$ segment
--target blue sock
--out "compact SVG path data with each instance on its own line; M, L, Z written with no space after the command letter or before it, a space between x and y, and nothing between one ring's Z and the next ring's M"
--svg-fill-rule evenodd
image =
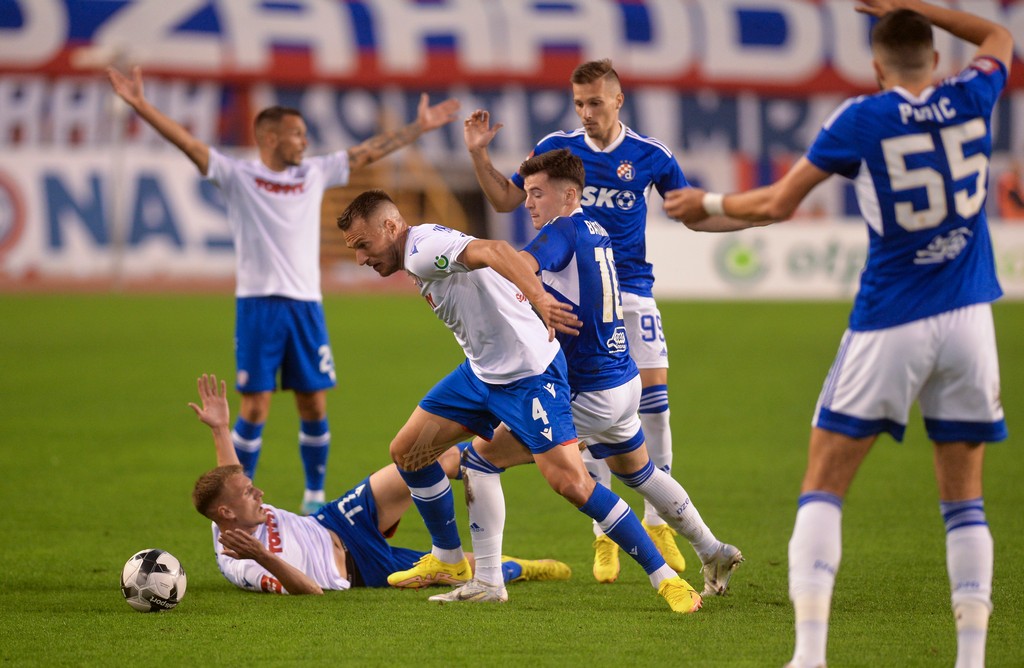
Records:
M661 413L667 411L669 408L667 385L652 385L642 389L642 393L638 410L639 413Z
M249 422L239 417L236 421L231 436L235 451L247 477L253 480L262 445L262 432L265 424L257 424Z
M424 468L416 471L408 471L398 468L399 473L409 488L414 502L431 536L433 546L442 549L460 549L461 545L454 509L454 499L450 485L442 467L437 461Z
M505 561L501 564L504 583L508 584L522 576L522 567L517 563L510 561Z
M640 521L625 502L610 490L600 485L596 485L591 496L579 510L596 521L605 534L610 538L643 567L645 573L650 574L665 565L665 561L645 531Z
M462 456L463 467L479 471L483 473L489 473L498 474L502 473L506 470L494 465L488 460L479 454L469 443L463 451Z
M300 453L304 468L306 483L306 489L316 491L323 490L331 437L328 427L327 419L315 421L300 420L300 432L299 437Z
M940 501L940 509L942 513L947 533L964 526L975 525L987 525L983 497L961 501Z

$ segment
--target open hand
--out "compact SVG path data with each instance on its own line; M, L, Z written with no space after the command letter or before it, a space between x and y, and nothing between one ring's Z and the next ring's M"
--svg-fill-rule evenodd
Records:
M212 428L224 427L228 425L230 415L226 393L226 383L222 379L219 383L215 375L202 374L197 380L197 387L202 406L189 402L189 407L193 409L200 421Z
M488 146L503 125L499 123L491 127L488 111L478 109L471 114L464 122L464 138L467 148L471 151L482 149Z
M417 121L422 131L426 132L435 129L455 120L460 104L458 100L450 98L432 106L429 105L429 95L422 92L417 112Z

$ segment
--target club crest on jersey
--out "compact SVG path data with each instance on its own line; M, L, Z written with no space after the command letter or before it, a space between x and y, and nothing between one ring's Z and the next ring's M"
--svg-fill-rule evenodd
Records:
M445 255L441 255L436 257L434 263L435 267L441 270L447 269L450 263L449 259Z
M635 170L631 161L623 160L617 168L617 174L620 179L624 181L632 181L635 176Z

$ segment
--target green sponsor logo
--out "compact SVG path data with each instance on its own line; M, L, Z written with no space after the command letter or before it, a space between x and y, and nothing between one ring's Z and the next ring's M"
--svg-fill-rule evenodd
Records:
M761 280L765 275L768 268L762 256L763 243L759 240L747 241L736 239L728 239L720 242L715 251L714 260L716 271L727 282L739 285L751 285Z
M439 269L443 270L447 268L450 263L449 259L446 256L442 255L435 258L434 265Z

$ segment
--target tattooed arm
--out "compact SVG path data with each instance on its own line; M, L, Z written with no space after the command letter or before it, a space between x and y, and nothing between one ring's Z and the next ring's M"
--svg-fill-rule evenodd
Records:
M454 120L460 104L456 99L449 99L430 107L427 94L423 93L421 97L416 121L394 131L381 133L348 150L350 169L357 169L365 166L400 148L410 144L424 133L442 126Z
M482 110L476 110L464 121L464 138L471 157L476 177L486 197L494 209L499 212L512 211L525 201L526 195L510 179L495 168L488 154L488 146L502 126L499 122L491 127L489 112Z

